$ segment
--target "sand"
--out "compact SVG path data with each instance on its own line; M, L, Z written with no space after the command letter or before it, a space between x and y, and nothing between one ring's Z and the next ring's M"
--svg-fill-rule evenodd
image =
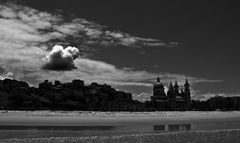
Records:
M100 125L105 124L114 125L115 123L120 124L130 123L139 124L151 122L152 124L161 122L162 124L167 123L177 123L188 122L190 121L194 123L197 122L214 121L212 122L225 121L240 121L240 111L224 112L200 112L196 111L176 112L93 112L71 111L0 111L0 124L40 124L62 125L60 124L69 125Z
M127 127L125 128L119 128L109 131L103 131L99 130L95 131L83 131L79 132L71 131L41 131L37 130L33 131L19 130L0 130L0 142L45 142L90 142L88 143L97 142L172 142L216 142L220 143L224 142L238 142L240 138L240 111L224 112L217 111L211 112L188 111L184 112L93 112L71 111L1 111L0 113L0 126L6 125L19 126L90 126ZM188 131L160 132L153 131L153 126L158 125L180 125L183 124L191 124L191 129Z
M239 143L240 135L240 130L216 130L214 131L198 131L184 132L166 133L144 134L131 135L115 136L107 136L101 137L97 136L89 137L59 137L43 138L21 139L13 139L1 140L2 143L56 143Z

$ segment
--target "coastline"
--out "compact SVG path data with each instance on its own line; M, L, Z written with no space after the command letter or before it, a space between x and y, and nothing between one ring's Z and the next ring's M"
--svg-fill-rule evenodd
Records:
M229 142L234 143L238 143L240 138L240 130L238 129L236 130L225 130L203 131L195 131L183 132L163 133L141 134L113 136L103 136L81 137L59 137L39 138L17 139L8 139L0 140L3 143L33 143L31 142L38 143L53 143L51 142L60 143L86 143L84 142L93 143L97 142L106 143L118 143L122 142L129 143L147 143L152 142L150 143L167 142L173 142L184 143L188 142L195 143L208 143L210 142L225 143Z
M240 139L240 111L223 112L219 111L209 112L189 111L179 112L109 112L75 111L6 111L2 110L0 113L0 142L12 143L13 142L17 143L40 142L90 142L150 142L178 142L179 139L183 142L189 142L208 141L206 142L218 141L218 143L232 139L236 139L233 142ZM154 126L167 126L178 127L183 125L187 125L191 128L188 130L160 131L154 131ZM5 129L6 126L10 126L10 130ZM72 127L80 129L75 131ZM23 128L32 128L26 130ZM53 128L57 128L57 130L52 130ZM172 141L173 138L177 140Z
M0 113L0 124L4 125L5 124L50 124L57 125L55 124L74 125L92 125L113 124L117 123L120 124L131 123L138 124L152 122L152 124L156 123L160 123L164 124L169 123L182 123L186 122L197 123L208 121L208 122L235 121L240 121L240 111L233 111L227 112L217 111L205 112L195 111L173 112L114 112L103 112L81 111L8 111L2 110Z

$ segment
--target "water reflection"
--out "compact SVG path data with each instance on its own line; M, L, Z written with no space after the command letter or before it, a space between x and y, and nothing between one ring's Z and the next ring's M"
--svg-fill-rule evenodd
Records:
M25 126L6 125L0 125L0 130L59 130L76 131L97 131L99 130L103 131L107 130L105 131L113 130L117 127L115 126L33 126L29 125Z
M153 128L154 131L180 131L191 130L192 128L191 129L191 124L169 124L167 125L154 125Z

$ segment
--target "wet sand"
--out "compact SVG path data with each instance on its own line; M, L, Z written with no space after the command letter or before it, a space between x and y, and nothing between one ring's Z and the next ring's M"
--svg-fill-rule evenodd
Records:
M236 111L232 112L197 112L193 111L189 112L115 112L87 112L73 111L71 112L59 111L0 111L0 139L12 139L16 138L18 142L24 139L39 138L47 141L50 138L56 140L59 138L62 140L67 139L76 140L89 139L95 137L95 139L106 138L111 142L113 136L115 141L120 142L115 139L124 138L136 141L137 137L144 135L144 138L165 138L165 136L176 136L181 138L187 134L193 137L195 136L199 138L197 134L208 137L208 134L213 134L218 138L224 137L221 141L230 136L233 138L240 138L236 134L240 132L240 112ZM218 134L225 134L228 136L220 135ZM127 137L132 136L134 137Z
M7 125L11 124L16 125L75 125L73 126L80 125L107 125L105 124L112 125L125 125L132 124L136 125L147 124L156 124L160 123L164 124L173 123L185 123L192 122L190 123L213 122L217 122L240 121L240 111L226 112L199 112L195 111L181 112L86 112L76 111L70 112L66 111L0 111L0 125Z
M141 134L128 135L114 136L103 136L81 137L57 137L41 138L19 139L9 139L1 140L2 143L56 143L239 143L240 135L240 130L215 130L213 131L197 131L185 132L163 133Z

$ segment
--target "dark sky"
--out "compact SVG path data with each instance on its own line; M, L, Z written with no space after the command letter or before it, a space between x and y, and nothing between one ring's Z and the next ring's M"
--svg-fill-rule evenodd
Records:
M80 0L53 0L49 1L43 0L40 1L22 0L17 2L41 11L56 12L64 15L68 17L81 17L99 24L108 26L110 30L120 31L128 33L134 36L159 39L165 42L177 42L180 44L176 47L152 48L143 47L145 48L130 49L120 46L116 48L105 48L94 53L91 58L109 63L119 68L131 67L137 70L143 70L154 73L174 73L214 80L222 80L222 82L209 82L196 84L194 88L204 93L215 93L240 94L239 75L240 71L239 60L240 62L239 51L240 11L237 3L230 1L202 1L167 0L163 1L157 0L123 0L119 1L109 0Z

